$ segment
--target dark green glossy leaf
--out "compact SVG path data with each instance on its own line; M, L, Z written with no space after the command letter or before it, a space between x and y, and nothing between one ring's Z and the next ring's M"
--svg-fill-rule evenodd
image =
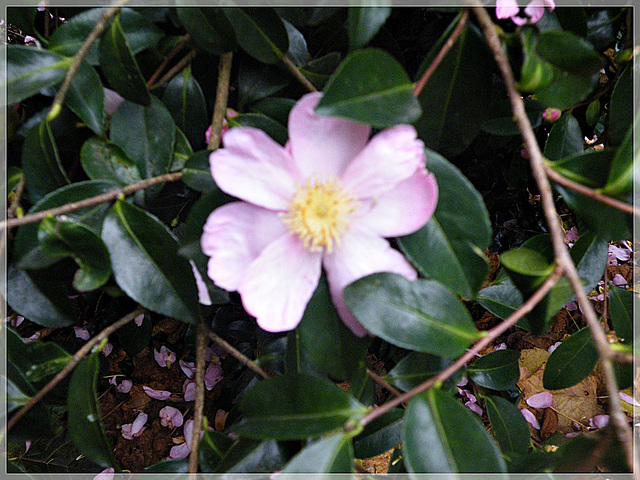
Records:
M183 169L186 162L194 153L189 141L183 132L176 126L174 130L175 134L175 138L172 161L169 170L172 172L180 171Z
M506 471L505 463L497 446L475 414L453 398L450 394L434 388L413 398L406 411L404 420L403 437L404 460L408 470L413 473L443 473L450 472L473 473L497 473Z
M323 89L326 84L329 80L331 76L340 64L342 58L339 52L332 52L328 54L310 61L302 68L300 68L300 72L318 89Z
M316 108L316 114L338 116L379 127L386 127L401 123L408 123L417 119L421 113L420 105L413 95L413 85L403 67L389 54L382 50L372 48L353 52L343 61L324 88L324 94Z
M146 107L130 102L123 102L113 116L111 122L111 138L112 142L122 148L126 155L135 162L142 178L148 178L167 173L173 160L173 147L175 135L175 125L171 115L159 99L152 97L150 106ZM162 131L162 135L157 134Z
M20 419L10 432L8 439L10 443L24 442L36 438L50 438L53 434L51 414L42 402L37 404ZM7 381L7 408L8 412L16 409L23 405L27 397L31 397L36 394L36 389L26 377L25 373L11 361L7 361L6 370L7 376L0 375L0 381Z
M321 372L336 380L346 380L353 374L358 365L359 360L364 358L369 340L357 337L351 331L341 320L331 300L326 279L322 278L305 311L301 322L297 328L299 335L299 347L305 351Z
M300 31L288 21L281 19L286 29L289 42L289 48L286 55L296 67L300 67L306 64L309 58L309 54L306 41L304 37Z
M506 99L493 103L489 110L487 119L482 122L481 126L482 130L495 135L503 135L505 136L518 135L519 131L518 127L514 120L510 102ZM540 103L534 100L527 98L525 101L525 109L532 128L537 128L541 122L544 109Z
M239 44L246 52L260 62L269 64L279 62L289 48L289 40L285 26L273 8L259 8L255 7L241 8L223 8L224 15L232 26Z
M633 62L630 62L626 67L618 79L611 95L610 107L609 130L608 134L609 136L610 145L620 145L623 141L629 128L633 122L633 104L630 100L633 96Z
M533 92L546 86L553 80L553 67L536 53L536 48L539 38L539 30L530 25L521 28L517 33L517 37L522 45L524 58L520 72L520 78L516 85L518 89L524 92Z
M267 133L270 137L281 145L284 145L288 139L288 133L285 126L266 116L261 114L252 113L242 114L229 120L230 127L245 126L257 128Z
M622 143L618 148L612 162L606 185L602 189L602 193L613 196L628 194L633 191L634 183L634 176L637 183L640 176L637 169L638 167L634 159L640 158L640 145L636 144L634 149L633 136L634 128L630 127Z
M55 258L73 257L79 267L74 277L73 286L76 290L83 292L95 290L105 284L111 276L111 266L109 253L101 239L96 233L82 224L70 219L56 219L50 216L42 220L39 227L38 238L42 251L46 254Z
M489 286L479 291L477 301L487 310L500 318L505 319L515 312L519 306L523 304L523 297L519 290L511 282Z
M188 473L189 461L188 457L183 459L173 460L167 460L161 461L144 469L144 473L162 473L169 474L171 473L184 474ZM165 480L171 480L173 477L169 475L164 475L161 477ZM184 475L175 476L176 480L183 477Z
M599 150L591 149L583 153L581 152L551 163L550 166L560 174L574 181L582 184L591 188L596 188L603 185L607 179L610 166L616 151L611 148L608 148Z
M468 298L473 298L488 274L489 269L487 257L481 252L490 244L492 232L489 216L481 195L457 168L435 152L426 149L427 169L435 175L438 182L439 192L438 204L434 215L424 227L410 235L399 239L400 248L423 275L436 279L457 293Z
M573 74L590 75L598 72L604 65L604 59L594 48L592 44L570 32L557 31L548 31L540 33L536 49L537 54L554 66L562 70Z
M213 54L219 54L231 51L236 48L236 39L233 29L229 23L225 16L219 8L180 7L175 10L180 21L197 45L204 50Z
M577 436L562 444L555 453L552 464L555 477L559 473L570 473L584 477L589 476L600 464L604 470L625 473L630 473L629 466L625 458L624 449L620 444L612 424L598 431Z
M458 298L449 290L434 280L418 280L411 282L399 275L390 273L377 273L363 278L346 287L343 296L348 307L367 330L392 344L403 348L450 358L459 357L478 337L478 333L468 312Z
M49 122L43 121L32 128L27 135L22 152L22 165L26 182L26 187L32 201L38 201L45 195L70 182L62 166L54 136Z
M230 448L233 443L233 440L225 434L210 430L206 430L201 440L199 456L201 468L203 472L211 473L216 472L217 467L220 463Z
M287 125L290 111L296 102L292 99L276 97L269 97L252 104L251 109L254 113L259 113L268 117L283 125Z
M595 344L588 327L585 327L572 335L564 341L556 348L547 361L543 376L543 385L545 389L556 390L567 388L577 384L583 380L592 373L599 359Z
M358 458L370 458L383 453L401 444L402 440L402 430L404 411L400 409L393 409L369 423L359 435L354 438L354 455Z
M458 155L471 144L480 131L480 126L487 117L487 112L495 100L494 96L490 95L495 67L495 63L479 30L472 25L468 25L433 74L420 94L419 99L424 114L415 124L420 137L428 147L447 157ZM457 17L447 30L433 47L419 69L416 78L421 76L431 63L457 24Z
M633 291L627 290L611 285L609 292L609 301L611 321L617 336L624 344L631 344L633 340L633 318L634 302L637 302L637 297Z
M118 339L119 343L130 358L134 357L149 345L152 335L153 327L149 312L145 313L142 323L139 327L135 322L130 322L117 330Z
M248 105L259 100L266 98L283 90L291 83L291 75L286 73L281 69L271 65L266 65L258 62L249 57L244 57L240 62L238 76L238 107L241 111Z
M98 49L101 68L111 87L125 99L147 106L149 105L151 98L139 67L128 44L120 22L120 16L115 16L108 30L103 34Z
M88 356L75 368L69 384L69 391L67 399L68 428L70 437L76 446L89 460L103 468L112 467L117 467L117 463L114 457L111 446L105 435L101 419L96 390L97 379L99 374L100 352L96 351Z
M282 469L287 459L288 453L281 443L271 440L261 441L241 437L238 441L233 444L218 467L218 472L227 472L218 476L222 480L236 480L238 477L237 473L258 473L271 472Z
M474 361L467 369L467 377L476 384L486 388L501 391L510 389L515 387L519 379L520 374L518 363L520 352L516 350L507 350L494 351Z
M587 27L587 16L584 8L577 7L575 8L563 8L555 10L554 12L563 29L571 32L580 37L586 37L588 32Z
M175 121L176 126L182 130L188 139L190 144L196 147L204 146L205 138L205 134L209 121L207 114L206 101L199 83L192 75L190 65L168 83L163 93L162 100Z
M95 69L85 62L83 62L77 72L72 81L64 103L97 135L101 135L104 133L105 111L104 90L99 76Z
M244 393L240 406L244 418L233 430L252 438L285 440L290 439L302 439L312 436L317 436L343 426L347 421L357 419L366 413L368 409L328 380L303 374L297 374L270 378L259 383Z
M512 403L501 397L495 396L486 396L484 399L492 431L500 447L503 452L512 452L525 455L528 451L530 443L530 433L528 424L520 411Z
M108 249L111 257L114 275L117 283L129 296L150 310L187 322L195 322L199 314L198 298L194 277L188 261L178 255L178 242L169 231L156 217L124 201L118 200L114 205L105 219L102 231L102 238Z
M68 292L54 271L40 270L23 270L12 264L8 267L6 280L7 302L10 307L21 315L35 323L44 327L64 327L76 323L76 313L73 305L67 296Z
M87 176L93 180L107 180L124 186L130 184L138 182L141 178L136 166L132 160L127 157L120 147L102 138L96 137L91 137L83 145L80 153L82 166Z
M27 343L16 333L10 329L6 329L7 343L7 361L12 363L22 371L26 379L30 382L38 382L43 379L57 373L71 360L72 356L65 350L57 344L53 342L35 342Z
M93 29L106 8L93 8L80 13L69 18L56 29L49 39L49 50L63 55L72 56L76 54ZM163 36L162 31L151 22L146 19L139 13L129 8L122 8L119 14L121 27L128 45L134 55L149 47L156 45ZM99 59L98 46L101 40L99 38L90 49L86 61L91 65L96 65L100 63Z
M550 160L560 160L564 158L575 154L580 153L584 150L584 141L582 132L578 122L572 114L569 112L563 115L553 126L550 131L544 149L544 156Z
M629 388L633 385L634 379L634 364L622 364L614 363L614 370L619 390L623 390Z
M305 474L324 473L345 474L353 470L353 465L354 457L350 434L338 433L320 440L301 450L285 467L281 472L286 476L288 474Z
M601 108L601 104L599 99L596 99L590 102L585 113L585 117L588 125L595 126L600 118Z
M387 381L401 390L408 391L433 377L452 364L451 360L431 355L414 352L411 352L401 360L385 377ZM453 387L460 380L461 371L444 384Z
M20 45L9 45L7 49L6 79L7 97L7 104L12 105L38 93L44 88L54 86L62 81L71 63L72 59L48 51Z
M0 376L0 380L6 381L6 412L10 413L24 406L31 400L32 396L26 394L16 385L9 379L5 378L4 376Z
M376 6L374 7L356 7L348 9L349 49L353 50L364 47L377 33L384 24L391 13L391 6Z

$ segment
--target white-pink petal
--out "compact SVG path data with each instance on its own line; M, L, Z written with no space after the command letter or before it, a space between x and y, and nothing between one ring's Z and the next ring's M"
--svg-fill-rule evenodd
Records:
M109 355L113 350L113 344L109 342L107 342L103 347L101 351L101 352L105 357Z
M79 338L83 340L89 340L90 336L90 333L85 328L77 327L73 327L76 338Z
M214 151L210 156L210 164L213 177L218 187L228 194L258 206L274 210L285 210L298 184L304 183L302 175L287 151L261 130L251 127L238 127L229 130L224 137L224 147Z
M614 285L620 287L628 285L628 283L624 277L620 274L618 273L616 274L615 274L611 281Z
M194 362L187 362L181 359L179 361L179 365L184 374L189 378L193 378L196 369L195 364Z
M155 390L150 387L146 386L142 387L145 393L150 397L154 399L161 400L166 400L170 397L171 393L172 392L161 390Z
M482 408L476 403L474 402L468 401L464 403L470 410L474 412L480 416L482 416L483 412Z
M205 382L205 386L207 390L211 390L216 384L222 380L222 369L220 364L215 363L211 363L207 368L205 372L204 380Z
M520 411L524 417L527 422L532 425L535 429L539 430L541 428L539 423L537 419L533 413L529 410L525 408L524 408L520 410Z
M637 407L640 407L640 403L637 401L630 395L623 392L619 392L618 394L621 400L622 400L627 403Z
M549 392L540 392L529 397L526 401L528 405L534 408L546 408L552 406L554 403L553 395Z
M183 416L180 411L176 408L169 406L165 406L160 410L159 415L161 421L161 425L166 427L173 428L179 427L183 425Z
M195 400L196 391L196 387L195 382L187 380L186 380L184 384L183 385L183 397L185 402L190 402Z
M287 146L297 165L304 176L321 180L331 177L340 177L349 161L353 159L366 144L370 134L370 126L356 123L342 118L316 115L314 110L322 95L318 93L311 93L302 97L291 110L288 123L289 139Z
M191 449L189 447L186 442L172 447L169 455L169 459L181 459L186 458L189 454Z
M270 332L279 332L293 330L301 320L307 304L316 288L320 277L322 256L320 252L313 253L306 249L298 238L287 234L268 245L257 259L250 264L238 290L241 296L245 310L256 318L258 325L263 329Z
M140 436L144 430L148 417L148 415L144 413L140 413L136 418L133 423L129 424L122 425L121 430L122 435L126 440L131 440Z
M94 475L93 480L113 480L115 472L114 468L110 467L105 469L95 476Z
M196 283L198 293L199 303L203 305L212 305L212 303L208 288L194 261L193 260L189 260Z
M140 314L134 318L134 323L139 327L141 326L144 320L144 313Z
M603 428L609 424L610 419L609 415L604 414L602 415L597 415L589 419L589 428L594 430Z
M514 16L519 13L519 7L516 0L496 0L496 17L499 19L506 19Z

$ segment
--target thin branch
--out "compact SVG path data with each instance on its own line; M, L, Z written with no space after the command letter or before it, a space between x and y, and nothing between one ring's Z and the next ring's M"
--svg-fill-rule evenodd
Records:
M188 32L179 43L166 57L161 64L154 73L149 79L146 83L146 85L148 88L152 86L157 79L171 61L189 42L191 38Z
M417 395L427 390L437 383L446 380L454 374L469 361L474 359L476 355L492 343L503 333L514 325L537 305L558 281L562 276L562 268L556 268L535 293L511 315L497 326L486 332L486 335L473 345L468 351L440 373L412 389L374 409L358 421L364 427L378 417L408 401Z
M220 55L218 70L218 77L214 110L211 125L211 131L208 143L208 150L214 150L220 146L222 128L226 111L227 105L233 54L231 51Z
M51 380L39 391L9 420L5 428L0 434L0 439L4 437L5 433L9 431L20 419L48 393L65 378L66 378L81 361L84 357L88 355L96 345L109 337L112 333L133 320L145 310L141 307L138 308L107 327L98 334L89 340L74 354L72 358L56 376Z
M282 57L282 61L285 66L292 74L305 88L311 92L317 92L316 88L302 73L299 68L294 65L286 55Z
M269 375L254 362L247 357L230 344L220 337L214 332L211 329L207 328L207 334L209 338L255 373L264 379L269 378Z
M189 466L188 470L191 478L195 480L198 470L199 458L200 436L202 429L204 415L203 415L205 399L205 383L204 379L205 375L206 356L205 351L208 341L208 330L204 320L201 316L197 324L196 345L196 370L194 379L196 387L193 418L194 422L191 443L191 449L189 459Z
M20 180L15 190L15 195L7 211L7 218L14 218L17 210L19 206L21 198L24 192L26 182L24 174L20 179Z
M629 203L623 202L609 196L601 194L594 190L571 180L563 176L547 164L543 162L543 166L546 176L556 183L573 190L592 199L629 214L640 217L640 210Z
M159 184L176 181L182 179L182 172L174 172L143 180L139 182L92 197L75 202L71 202L61 206L26 215L20 218L8 219L4 221L0 221L0 230L10 229L19 226L37 222L50 215L55 216L65 214L80 209L115 200L121 196L128 196L140 190L143 190Z
M531 168L539 190L543 209L551 235L556 264L564 270L573 289L595 343L599 356L609 399L609 414L632 472L636 463L632 439L632 434L618 396L617 382L611 356L611 351L606 336L588 299L576 268L563 241L562 228L555 209L552 190L545 168L545 161L524 108L524 102L516 88L513 73L494 24L479 0L464 0L474 8L474 12L481 26L487 42L501 71L511 104L514 116L529 155ZM635 472L640 478L640 470Z
M184 57L162 77L152 88L157 88L161 87L167 83L172 79L180 72L195 58L196 54L196 50L192 50Z
M48 114L47 119L55 118L58 114L73 79L92 46L105 29L109 20L120 11L121 7L126 4L130 0L117 0L112 7L108 8L100 17L97 23L74 57L72 62L61 86L54 98Z
M469 16L469 10L465 9L462 13L455 29L449 37L435 58L431 63L417 83L413 92L414 97L418 97L429 79L443 60L447 54L454 45L463 31Z
M367 369L366 372L369 377L376 383L393 394L393 395L397 397L403 393L391 385L381 376L377 374L369 369Z

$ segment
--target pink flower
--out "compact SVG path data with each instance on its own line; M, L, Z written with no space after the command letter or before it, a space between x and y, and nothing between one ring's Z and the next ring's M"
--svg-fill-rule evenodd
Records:
M171 428L178 427L182 426L183 422L183 416L179 410L173 407L169 406L165 406L160 410L159 415L161 419L161 425L167 427Z
M382 237L395 237L415 232L429 220L437 205L438 189L434 176L425 170L424 146L411 125L398 125L380 132L369 141L370 127L339 118L318 116L313 112L321 93L304 95L292 109L289 118L289 141L283 148L261 130L249 127L232 128L224 135L224 147L212 152L210 162L214 180L223 191L242 200L219 207L208 217L201 240L202 251L209 256L208 275L219 287L240 293L245 310L256 318L260 327L271 332L289 331L297 326L318 283L323 266L326 272L332 298L343 321L360 337L367 332L348 309L342 298L343 289L350 283L369 274L386 271L400 274L411 280L418 278L415 269Z
M113 480L115 471L112 467L111 467L105 469L98 474L92 479L94 480Z
M552 394L549 392L540 392L542 393L535 394L529 397L526 401L528 405L534 408L546 408L552 406L554 402Z
M166 367L168 368L176 361L176 357L175 353L170 350L164 345L160 347L160 351L154 350L154 358L158 365L162 367Z
M131 440L140 436L144 430L148 417L146 413L140 413L136 418L132 424L126 424L122 425L122 435L126 440Z
M86 329L79 327L73 327L76 338L79 338L83 340L89 340L90 336L90 334Z
M189 260L191 265L195 280L198 292L199 302L204 305L212 305L212 303L208 288L203 279L202 276L198 270L196 265L193 260Z
M516 0L496 0L496 17L499 19L503 19L510 18L516 25L521 26L528 22L535 23L544 15L545 7L552 11L554 10L555 6L554 0L531 0L525 8L524 12L526 16L520 16L520 8Z
M145 393L150 397L154 399L161 400L166 400L170 397L171 393L169 391L159 390L155 390L147 386L142 387Z

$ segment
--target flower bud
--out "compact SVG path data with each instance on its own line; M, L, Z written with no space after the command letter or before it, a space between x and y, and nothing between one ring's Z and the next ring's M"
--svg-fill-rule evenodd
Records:
M545 121L550 123L554 123L555 122L559 119L562 114L561 110L558 109L553 107L549 107L544 110L542 117Z

